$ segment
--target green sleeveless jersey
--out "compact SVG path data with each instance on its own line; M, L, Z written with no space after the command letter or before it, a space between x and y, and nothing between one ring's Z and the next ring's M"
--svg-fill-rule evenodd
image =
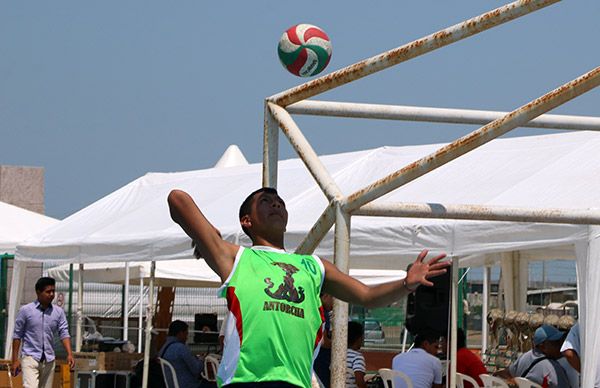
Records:
M310 388L312 364L320 345L324 318L320 298L320 293L325 271L321 261L317 256L291 254L284 251L268 247L255 247L251 249L240 247L231 274L220 289L221 295L227 298L229 313L225 334L225 346L217 377L219 386L235 383L281 381L302 387Z

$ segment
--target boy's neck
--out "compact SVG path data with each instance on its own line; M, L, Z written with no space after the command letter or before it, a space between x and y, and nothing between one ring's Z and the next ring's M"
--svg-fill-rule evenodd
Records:
M266 246L275 248L285 250L283 238L279 239L272 239L261 237L256 237L252 239L253 245Z

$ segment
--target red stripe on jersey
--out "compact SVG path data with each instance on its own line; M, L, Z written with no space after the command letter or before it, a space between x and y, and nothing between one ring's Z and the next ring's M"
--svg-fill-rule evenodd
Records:
M229 311L233 314L236 319L236 327L240 341L240 345L242 342L242 318L239 299L237 297L235 293L235 287L227 287L227 293L226 297Z
M321 320L321 324L318 329L316 335L315 343L314 345L314 349L316 349L323 337L323 333L325 329L324 327L325 317L325 312L323 306L320 306L319 309Z

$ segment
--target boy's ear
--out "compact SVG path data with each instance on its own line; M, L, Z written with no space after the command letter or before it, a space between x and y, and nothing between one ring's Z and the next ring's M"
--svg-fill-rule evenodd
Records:
M240 220L240 225L244 227L245 228L251 228L252 224L251 219L249 215L244 215Z

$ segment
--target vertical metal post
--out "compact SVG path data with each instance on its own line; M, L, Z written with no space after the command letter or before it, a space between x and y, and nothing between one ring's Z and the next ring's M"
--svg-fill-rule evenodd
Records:
M67 314L69 325L73 324L72 316L73 298L73 264L69 264L69 277L68 296L69 300L68 301Z
M277 123L274 119L267 102L265 102L264 117L264 127L263 150L263 177L262 179L263 187L268 187L277 188L277 169L278 157L279 135L279 128Z
M0 333L6 333L7 311L7 270L8 266L7 261L15 256L4 254L6 255L0 255ZM0 349L4 349L5 345L5 340L8 341L12 338L10 335L0 337Z
M142 384L142 388L148 388L148 374L150 354L151 341L152 329L152 321L154 314L155 310L154 303L154 282L156 262L152 260L151 267L149 283L148 310L146 321L145 338L144 359L144 363Z
M83 277L84 265L79 263L78 278L78 294L77 315L76 338L76 344L75 348L76 352L81 352L82 342L82 335L83 313Z
M345 388L346 366L347 340L348 304L337 299L334 300L333 336L331 362L330 366L332 375L331 384L332 388ZM336 267L344 273L348 273L349 267L350 237L350 215L344 211L339 203L335 207L336 217L334 259Z
M143 292L144 286L143 277L140 276L139 295L139 304L138 331L138 353L142 353L142 339L143 317Z
M481 348L482 354L486 353L488 348L488 329L487 318L489 307L490 281L490 277L491 269L486 265L483 269L483 291L482 300L483 304L482 309L482 350Z
M458 259L454 258L452 261L452 268L451 266L452 273L451 308L451 324L450 347L450 360L456 360L457 350L457 334L456 336L458 325L457 326L458 312L458 276L459 270L458 263ZM449 387L456 387L456 362L450 362L449 381Z
M130 269L129 262L125 262L125 277L124 292L123 315L124 319L123 326L123 340L128 342L128 337L129 315L129 289L130 273Z

